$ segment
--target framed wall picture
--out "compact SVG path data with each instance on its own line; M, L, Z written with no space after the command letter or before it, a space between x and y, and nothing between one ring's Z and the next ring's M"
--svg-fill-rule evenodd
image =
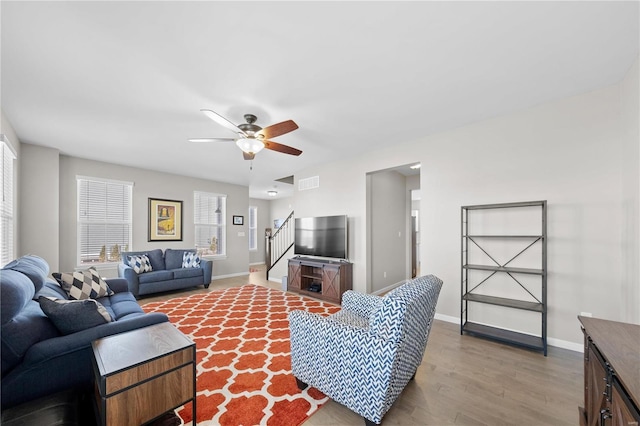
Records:
M233 217L233 225L243 225L244 221L244 217L243 216L235 215Z
M148 241L182 241L182 201L170 200L163 199L149 198L149 220Z

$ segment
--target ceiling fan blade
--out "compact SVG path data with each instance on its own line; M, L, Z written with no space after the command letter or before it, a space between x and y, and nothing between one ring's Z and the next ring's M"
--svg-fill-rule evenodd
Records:
M255 153L247 153L243 151L243 156L245 160L253 160L255 157Z
M302 151L292 147L267 140L263 140L266 150L267 149L287 154L298 156L302 153Z
M215 112L211 110L205 109L200 110L208 117L219 124L237 133L246 137L248 135L244 131L234 124L225 118Z
M190 142L200 143L217 142L232 142L236 140L237 139L231 138L192 138L187 140Z
M282 135L290 132L294 130L298 129L298 125L292 120L288 120L283 122L268 126L257 132L256 135L263 135L264 139L268 139Z

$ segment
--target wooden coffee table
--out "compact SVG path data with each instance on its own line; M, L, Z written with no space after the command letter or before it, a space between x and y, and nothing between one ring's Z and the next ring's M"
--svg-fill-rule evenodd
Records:
M193 419L196 419L196 393L195 344L172 325L167 322L103 338L92 342L94 358L94 369L99 422L103 425L140 425L151 420L192 400L193 406Z

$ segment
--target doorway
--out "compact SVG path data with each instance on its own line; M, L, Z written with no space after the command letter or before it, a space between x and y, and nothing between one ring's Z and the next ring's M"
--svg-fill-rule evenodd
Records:
M367 173L367 284L368 292L375 294L382 294L398 286L419 272L419 220L418 216L419 202L412 201L413 191L420 188L420 168L411 168L415 163Z

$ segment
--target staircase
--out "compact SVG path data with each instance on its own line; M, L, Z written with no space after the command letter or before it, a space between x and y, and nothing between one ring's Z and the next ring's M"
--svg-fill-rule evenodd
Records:
M292 211L273 235L268 237L266 243L266 279L269 280L269 272L294 244L295 234L295 229L294 212Z

